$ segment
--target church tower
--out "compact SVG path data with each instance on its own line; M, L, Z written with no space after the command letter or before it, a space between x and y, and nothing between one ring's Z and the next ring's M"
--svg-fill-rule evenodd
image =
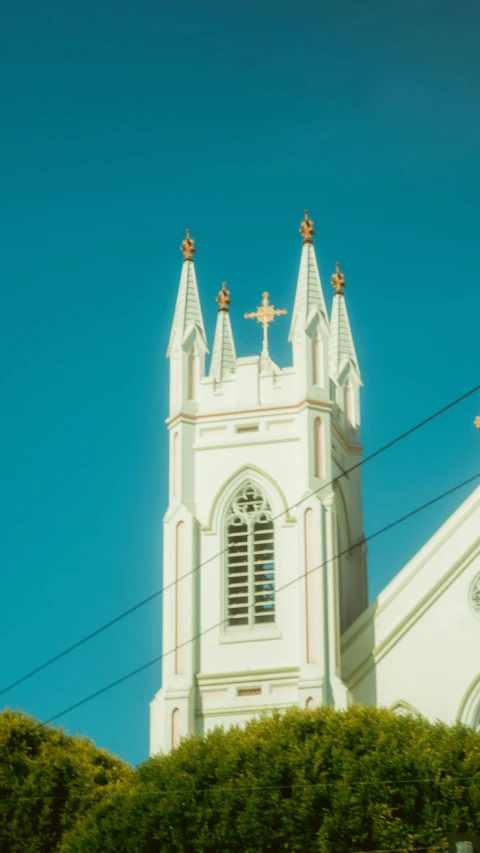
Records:
M265 292L257 311L245 315L263 326L262 354L237 359L230 316L231 298L225 283L218 296L217 324L208 375L205 370L207 346L194 264L196 251L189 231L181 247L184 257L170 341L169 504L164 520L163 603L163 685L151 704L151 754L172 749L188 734L242 723L265 710L292 706L311 707L324 703L345 708L349 695L341 677L340 635L367 605L366 564L363 540L360 470L344 474L360 460L360 375L345 303L345 280L338 266L332 281L335 292L329 320L315 254L313 224L307 212L300 228L303 241L290 333L294 366L281 369L269 357L268 324L287 311L275 309Z

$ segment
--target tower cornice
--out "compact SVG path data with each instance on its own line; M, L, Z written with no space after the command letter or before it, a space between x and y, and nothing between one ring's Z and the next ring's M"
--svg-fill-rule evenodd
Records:
M190 422L194 421L215 420L222 420L226 418L237 418L249 415L255 415L259 417L268 414L287 411L294 412L298 412L307 407L313 407L318 410L331 411L333 404L329 401L320 401L307 398L298 403L290 405L260 408L239 409L232 411L222 411L200 414L189 414L180 412L169 418L164 422L170 427L174 425L180 420L184 420Z

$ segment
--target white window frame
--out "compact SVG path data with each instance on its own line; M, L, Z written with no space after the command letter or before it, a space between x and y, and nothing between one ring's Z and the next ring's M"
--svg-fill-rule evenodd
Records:
M224 630L228 633L267 629L276 626L276 600L275 587L276 565L276 533L271 504L263 489L251 480L241 485L230 500L226 512L224 528L225 546L225 553L223 577L225 586L224 607ZM246 583L241 583L242 587L247 587L247 594L238 594L242 598L247 598L246 613L247 620L245 624L238 624L237 620L231 621L232 600L230 540L232 520L243 518L245 522L238 527L246 527L246 532L238 534L245 537L246 553ZM272 569L268 572L272 605L269 619L258 618L268 614L255 611L261 604L255 602L256 589L262 584L262 578L255 580L255 544L271 544L270 550ZM241 508L247 503L246 497L251 490L255 495L254 501L260 505L254 513L244 513ZM259 531L260 538L255 537L254 525L260 520L272 525ZM260 535L268 530L272 533L265 543ZM257 572L262 572L262 564L259 560Z

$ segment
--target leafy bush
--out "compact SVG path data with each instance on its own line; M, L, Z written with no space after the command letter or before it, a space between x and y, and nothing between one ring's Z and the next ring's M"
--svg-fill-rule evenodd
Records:
M96 748L88 739L67 736L59 729L46 726L22 714L6 711L0 714L0 853L55 853L65 831L70 829L78 818L85 814L100 801L109 787L117 787L132 775L131 769L121 761Z
M355 706L342 713L324 707L313 712L296 710L251 722L245 729L216 730L204 738L190 737L173 754L153 758L138 768L125 787L111 790L90 816L71 833L62 847L63 853L217 853L258 853L265 851L311 851L400 850L416 847L445 849L449 832L472 831L480 827L480 734L461 726L450 727L395 715L387 711Z

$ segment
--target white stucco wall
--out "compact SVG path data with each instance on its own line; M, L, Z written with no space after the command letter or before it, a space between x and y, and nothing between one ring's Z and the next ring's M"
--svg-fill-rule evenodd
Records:
M473 606L471 594L473 582L480 576L480 486L472 494L422 549L385 589L374 604L345 633L342 643L343 674L354 701L389 707L398 707L420 713L431 720L439 719L449 723L458 719L469 724L478 724L480 707L480 611Z
M183 267L168 355L171 359L169 505L164 519L163 602L163 684L151 704L151 753L172 749L172 740L219 725L240 724L267 709L326 702L340 708L352 701L395 708L399 713L418 713L430 718L480 725L480 486L367 609L366 555L363 540L361 470L349 470L360 460L360 375L343 296L336 294L331 323L328 319L312 244L303 245L290 337L294 365L281 370L265 355L234 359L233 337L229 345L228 370L223 371L221 351L216 353L216 378L205 377L206 341L193 262ZM235 491L249 480L263 491L274 514L276 617L273 624L233 630L226 623L226 512ZM182 585L182 633L187 639L180 669L175 666L178 567L175 544L178 522L184 522L185 579ZM311 651L307 651L304 512L314 512L313 562L319 567L309 588L315 606L309 607ZM324 451L323 480L316 476L314 421L320 417L323 423ZM350 422L345 413L345 387L350 386ZM472 588L478 582L478 594L473 605Z
M170 748L170 713L180 707L182 732L204 731L216 724L229 725L268 708L327 701L344 707L347 693L339 678L339 655L338 584L334 576L337 569L332 556L337 544L331 537L340 524L342 541L351 544L362 536L360 481L358 473L342 482L342 506L347 511L336 520L336 497L329 482L359 459L358 431L349 427L349 442L344 435L341 411L337 412L334 438L330 429L332 406L326 364L322 386L310 386L292 367L282 371L272 364L266 367L259 358L238 359L236 376L220 386L206 378L199 385L200 402L184 402L183 411L170 420L171 466L174 458L173 445L177 443L180 472L170 471L170 505L165 518L164 583L175 582L175 527L181 519L188 529L190 569L202 564L185 586L188 605L187 631L194 640L186 653L187 669L183 676L174 673L173 656L168 654L163 667L163 686L152 704L152 752ZM259 486L270 502L275 519L275 586L277 590L275 624L233 631L226 624L226 595L225 582L226 512L235 493L247 479ZM328 565L316 573L312 587L314 598L316 663L307 663L304 563L304 515L309 506L315 513L315 566ZM170 588L163 597L163 648L167 653L175 644L175 590ZM325 447L324 480L314 475L314 419L322 417ZM366 605L365 568L363 554L358 548L349 561L352 568L358 563ZM248 696L239 695L242 689L262 691ZM362 596L355 595L356 604L362 606ZM327 487L318 495L314 493L325 483ZM174 494L173 481L181 484ZM280 589L291 581L287 591Z
M205 731L213 726L241 723L266 709L325 702L345 708L348 694L340 676L340 610L349 624L366 604L366 570L364 550L357 548L346 558L337 556L338 548L352 548L363 536L360 473L343 476L360 456L360 378L346 313L332 337L313 247L310 236L304 242L290 331L293 365L280 370L263 349L261 356L235 358L231 325L219 315L214 346L212 376L205 376L207 347L194 265L188 258L183 266L168 353L170 360L170 440L169 505L164 519L163 600L163 685L151 704L151 753L170 750L173 736ZM232 629L226 619L226 515L236 491L250 480L268 499L274 518L275 562L275 623ZM307 614L305 568L305 513L309 508L314 514L309 554L316 568L310 576L309 636L316 652L307 654ZM179 613L176 532L179 522L184 522L186 576ZM181 672L175 667L176 617L189 639ZM324 463L320 472L315 463L315 420L321 417ZM347 421L344 411L344 385L351 380L354 415ZM221 353L227 335L228 365ZM333 491L332 480L340 476L341 484ZM334 368L329 355L337 353Z

